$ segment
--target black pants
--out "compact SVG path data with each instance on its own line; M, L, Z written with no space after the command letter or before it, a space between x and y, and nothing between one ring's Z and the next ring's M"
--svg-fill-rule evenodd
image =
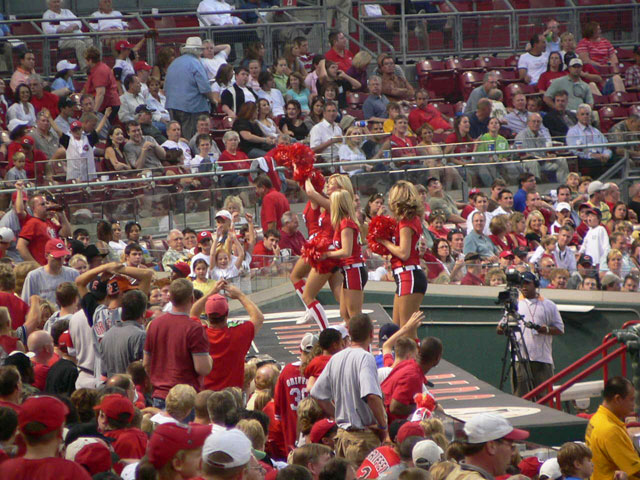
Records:
M533 384L534 388L540 385L553 376L553 367L551 364L534 361L530 361L529 363L532 375L533 375ZM514 388L514 395L521 397L530 391L526 381L527 375L527 371L523 362L516 362L515 367L516 376Z

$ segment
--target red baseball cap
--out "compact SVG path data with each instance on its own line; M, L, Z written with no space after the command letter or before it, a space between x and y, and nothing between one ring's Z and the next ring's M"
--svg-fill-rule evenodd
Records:
M35 144L35 142L32 136L28 135L26 135L20 140L20 144L24 146L30 145L28 146L34 146Z
M153 69L152 68L146 61L140 60L134 64L134 69L136 72L142 70L146 71L150 71Z
M183 450L192 450L203 446L207 437L211 434L211 426L194 424L190 425L181 425L173 423L167 423L157 426L152 435L147 448L147 457L156 469L160 469L175 456L178 451Z
M110 394L104 396L100 404L94 407L94 410L101 410L108 418L120 421L123 421L121 414L126 413L128 416L127 422L131 421L134 415L134 405L129 399L119 394Z
M228 315L229 308L227 299L223 296L219 294L214 294L209 297L205 305L205 313L208 315L213 315L218 317L222 317Z
M329 431L333 429L336 425L335 421L328 419L322 419L316 422L315 422L310 432L309 437L312 443L321 443L321 441Z
M120 52L125 49L131 49L136 46L126 40L122 40L118 42L117 42L115 46L115 50L119 52Z
M212 233L208 231L202 231L197 235L198 242L201 242L206 239L212 239Z
M11 198L12 203L15 203L17 199L18 192L17 190L13 192ZM28 196L26 191L23 190L22 193L22 197L25 202L28 200Z
M411 436L418 436L424 438L425 434L423 429L420 424L420 422L407 422L400 427L396 436L396 444L399 445L407 438Z
M29 423L35 422L42 424L45 428L36 432L29 431L30 435L41 436L54 431L60 428L64 425L66 417L69 411L66 405L57 398L49 396L38 396L34 397L30 397L20 405L19 418L19 427L22 432Z
M110 449L104 440L94 437L80 437L68 445L65 454L65 458L81 465L87 469L92 476L102 472L110 471L113 463Z
M525 475L530 478L533 478L539 474L539 471L542 464L538 458L534 456L523 459L518 465L521 474Z
M65 331L59 336L58 341L58 346L62 351L67 352L69 348L73 348L73 344L72 340L68 331Z
M500 253L499 258L502 258L515 257L514 253L510 250L505 250Z
M49 239L45 245L45 255L50 255L56 258L62 258L68 255L71 255L71 252L67 249L62 240L58 239L52 239Z
M72 130L80 128L82 128L82 122L81 122L77 120L71 123L70 128Z
M170 266L173 271L175 272L183 278L187 278L191 273L191 269L188 263L184 262L178 262Z

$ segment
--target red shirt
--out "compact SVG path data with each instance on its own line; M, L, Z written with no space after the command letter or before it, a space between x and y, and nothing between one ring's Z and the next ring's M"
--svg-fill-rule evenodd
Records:
M282 193L275 190L276 189L270 189L262 199L261 218L261 224L264 234L268 229L268 224L274 222L276 223L276 229L281 230L281 218L284 213L291 210L288 200Z
M0 335L0 346L4 351L7 355L16 350L18 339L19 338L7 335Z
M427 264L427 276L428 280L433 280L439 276L445 269L445 268L440 260L430 252L426 251L422 258L424 259Z
M420 256L418 248L418 242L423 230L421 221L419 217L416 216L412 219L408 219L404 218L399 221L397 225L394 241L396 245L400 246L400 233L403 228L410 228L412 232L410 254L408 258L404 261L393 255L391 259L391 265L393 269L410 265L420 265Z
M55 224L49 220L45 220L35 217L31 217L24 225L20 232L19 237L28 241L28 249L32 256L41 266L47 263L44 251L47 241L52 238L58 238L58 233L62 226Z
M321 211L320 207L315 208L314 210L310 201L308 201L302 213L302 217L304 222L307 229L309 238L311 238L319 232L320 228L319 219L320 221Z
M24 168L28 178L36 178L36 168L35 166L36 162L42 162L47 160L46 154L34 147L31 155L28 155L19 142L14 141L10 143L7 151L8 165L8 169L13 168L13 156L17 151L22 150L25 155L25 164ZM44 163L38 163L38 173L37 178L40 179L44 176Z
M349 257L340 259L340 266L347 266L363 262L360 240L360 231L358 226L351 218L343 218L334 233L333 240L334 246L338 249L342 249L342 243L341 234L344 229L353 229L353 245L351 254Z
M409 359L401 362L393 368L388 377L381 383L381 387L384 398L384 404L387 411L389 423L396 419L401 419L404 417L391 414L390 407L393 399L405 405L411 405L415 403L413 399L415 394L422 393L422 389L425 382L425 377L419 364L413 359Z
M160 398L165 398L172 387L177 384L189 384L199 391L201 387L201 380L194 368L192 355L209 355L209 342L203 326L185 314L166 313L152 321L147 331L144 352L151 356L149 375L151 381L154 386L153 397Z
M140 459L145 455L148 439L147 435L138 428L131 427L117 430L108 431L103 434L107 437L115 439L112 445L116 454L122 459Z
M469 214L475 210L475 206L473 206L468 204L464 206L461 212L461 216L466 219L468 218Z
M389 139L392 150L392 158L407 157L412 157L417 155L415 147L417 143L414 137L406 136L402 138L394 134ZM395 162L395 165L399 166L408 163L412 164L416 162L415 160L412 160L408 162Z
M267 441L265 448L266 452L270 455L270 457L277 460L282 459L286 460L287 455L287 451L284 440L282 428L282 423L276 418L275 411L275 403L272 398L263 409L263 412L270 418Z
M251 162L246 154L240 150L237 150L236 155L232 154L225 149L221 154L218 160L224 172L225 171L235 170L242 169L249 169L251 166ZM241 175L247 175L246 173Z
M447 144L456 144L454 147L453 153L467 153L472 151L473 147L473 139L468 135L463 138L459 137L457 133L453 132L446 137L445 142ZM464 157L464 161L468 161L470 157Z
M452 129L452 126L444 119L439 111L431 104L427 104L424 108L415 108L410 113L408 119L410 127L413 132L417 132L420 127L425 123L427 123L435 130L441 129L446 130Z
M553 80L560 77L568 75L568 71L552 72L554 71L548 71L541 74L538 81L537 86L538 90L542 92L546 92L550 85Z
M14 330L18 328L24 324L26 316L29 310L29 305L13 293L4 292L0 292L0 306L6 307L9 311L11 322L11 328Z
M492 243L502 250L511 250L515 249L518 245L514 244L512 237L508 235L505 236L506 242L501 239L495 235L492 234L488 236Z
M91 477L85 468L74 462L61 458L55 457L51 457L40 459L26 459L21 457L8 460L0 464L0 478L15 480L32 480L36 479L41 480L91 480Z
M215 391L222 390L227 387L237 387L242 388L244 381L244 360L247 353L255 336L255 328L252 322L247 321L232 327L220 328L207 328L206 332L209 343L209 352L215 368L204 378L204 388Z
M252 253L252 260L250 266L252 268L263 268L270 265L273 261L274 250L269 250L264 246L264 242L260 242L256 244Z
M616 51L612 44L605 38L602 37L597 40L591 40L583 37L578 43L575 50L576 54L587 53L592 61L596 62L602 65L606 65L609 61L609 59Z
M302 233L298 230L291 235L281 229L280 234L281 236L279 241L279 245L281 249L290 249L293 255L299 256L303 252L301 252L306 240Z
M45 91L42 92L42 96L39 100L35 95L32 96L30 101L34 108L36 113L38 113L44 108L48 109L51 114L51 118L54 119L59 115L58 104L59 98L55 94Z
M277 147L266 153L264 157L267 161L266 162L267 170L266 174L270 179L275 190L277 191L281 191L282 183L279 174L275 169L276 167L276 163L273 157L274 152Z
M428 229L436 238L441 239L447 239L450 231L447 227L443 227L440 229L436 229L436 228L432 226Z
M340 70L345 72L351 67L353 58L353 54L349 50L345 49L342 56L332 47L325 55L325 59L329 60L338 64Z
M333 238L334 232L333 226L331 222L330 213L327 211L323 211L320 216L318 224L319 224L319 234L329 236L327 237Z
M105 89L104 98L101 106L95 105L102 112L109 106L120 106L120 101L118 93L117 84L113 71L104 62L100 62L92 68L87 79L84 89L88 94L95 96L97 88L104 87Z
M306 386L307 380L300 372L300 361L295 363L287 364L283 369L277 381L274 394L275 412L276 417L281 421L284 439L285 444L288 452L295 448L295 443L297 440L297 434L296 430L297 422L297 409L300 401L309 396Z
M471 285L480 286L484 285L483 279L469 272L462 278L461 283L461 285Z
M319 377L320 375L331 358L331 355L321 355L314 357L306 368L304 374L307 379L313 377Z
M390 468L400 463L400 457L393 447L384 445L375 449L368 455L360 466L356 475L358 479L377 479L379 476Z

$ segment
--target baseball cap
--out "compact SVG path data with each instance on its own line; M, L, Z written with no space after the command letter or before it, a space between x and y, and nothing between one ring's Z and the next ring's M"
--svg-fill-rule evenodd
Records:
M468 443L476 444L504 438L511 440L523 440L529 437L529 431L514 428L505 418L498 414L490 412L475 415L465 423L464 431L467 436Z
M21 139L20 144L24 146L34 146L35 144L34 138L30 136L30 135L26 135Z
M122 421L124 420L130 422L134 415L134 405L128 398L116 393L117 394L108 394L103 397L99 405L95 406L93 410L99 410L103 412L107 418ZM125 413L127 418L122 418Z
M131 49L136 46L135 45L125 40L120 40L122 41L117 42L115 46L115 50L119 52L120 52L125 49Z
M582 265L586 264L593 265L593 258L589 255L585 254L581 254L579 258L577 263L581 265Z
M557 458L550 458L544 462L541 466L539 470L539 477L541 478L544 476L553 480L560 479L562 475Z
M311 443L321 443L322 438L324 438L327 433L333 429L338 427L334 420L326 419L322 419L314 423L310 432L309 436Z
M90 244L85 247L84 251L84 255L89 261L94 258L98 256L102 256L103 257L107 256L107 253L103 253L99 250L97 246L93 244Z
M338 325L333 325L327 328L330 328L338 331L341 335L342 339L349 337L349 333L347 329L344 325L340 324Z
M598 216L600 219L602 215L602 214L600 209L596 208L588 208L585 213L588 215L588 214L592 214Z
M208 315L213 315L217 317L223 317L228 315L229 309L228 303L227 299L223 296L219 294L214 294L209 297L205 305L205 313Z
M556 211L559 212L566 209L567 210L571 211L571 206L566 202L561 202L557 204L555 208Z
M111 452L105 441L96 437L80 437L66 447L65 459L76 462L86 468L92 476L102 472L106 472L112 469L112 461Z
M11 120L10 120L8 124L7 128L9 132L13 132L16 129L22 126L28 125L30 123L27 121L25 121L15 118Z
M54 431L60 428L64 425L66 417L69 411L66 405L57 398L49 396L36 396L27 398L20 406L19 417L19 427L22 432L29 423L36 422L45 427L35 432L29 431L29 435L41 436Z
M468 195L470 196L481 192L482 191L478 188L476 187L469 189Z
M197 239L198 243L199 243L207 239L211 240L213 237L212 238L212 233L208 231L203 231L199 233L198 232Z
M10 228L6 227L0 227L0 242L7 242L7 243L11 242L15 239L15 235L13 231Z
M231 221L232 220L232 216L230 212L227 210L222 209L224 210L220 210L216 213L215 218L222 217Z
M217 431L210 434L205 440L202 453L203 462L216 467L227 469L245 465L248 463L251 457L252 445L250 441L243 432L237 429ZM231 461L224 463L213 462L207 458L211 455L218 452L222 452L231 457Z
M50 255L56 258L62 258L68 255L71 255L71 253L60 239L49 239L45 245L45 255Z
M155 429L150 439L147 450L147 454L149 461L153 464L156 469L160 469L175 456L178 451L183 450L192 450L203 446L207 438L211 433L211 425L184 425L171 422L159 425Z
M11 197L11 201L14 205L16 203L18 192L17 190L13 192L12 193ZM27 192L23 190L22 193L22 197L25 202L29 199L28 198Z
M444 451L432 440L422 440L413 447L412 454L412 459L415 466L419 468L427 469L432 465L440 461Z
M424 438L425 436L424 431L419 422L407 422L400 427L396 436L396 444L399 445L407 438L411 436L418 436Z
M481 258L480 254L476 252L470 252L466 254L464 260L466 261L477 260Z
M71 96L64 96L66 97L61 97L58 103L58 106L60 109L68 107L74 107L76 106L76 102L69 97Z
M318 343L319 337L313 333L307 332L303 337L300 344L300 350L308 353L312 351L314 346Z
M509 258L509 257L513 258L515 257L514 253L510 250L504 250L499 254L499 258Z
M536 283L538 279L534 273L528 271L523 273L522 274L522 280L523 282L527 282Z
M70 129L73 130L82 128L82 122L81 122L77 120L75 121L73 121L70 126Z
M145 104L140 104L142 105L138 105L135 110L135 114L140 114L138 113L146 112L151 113L155 111L155 109L150 108Z
M605 190L609 188L608 186L597 180L595 180L590 183L587 190L588 191L588 195L592 195L597 192Z
M72 63L67 60L60 60L56 65L56 72L60 72L64 70L74 70L77 68L77 64Z
M170 268L182 278L186 278L190 275L191 271L191 269L188 263L186 262L178 262L170 266Z
M516 247L513 251L514 255L518 256L519 257L524 257L528 255L528 252L525 248L521 247Z
M381 346L394 334L399 330L399 326L393 323L386 323L380 327L378 335L379 341L379 345Z
M578 58L572 58L569 63L569 67L575 66L576 65L583 66L583 62Z
M73 348L73 343L69 333L68 330L67 330L60 335L58 339L58 348L67 353L69 348Z
M530 478L533 478L538 475L540 468L542 464L538 458L534 456L532 456L523 459L518 465L521 474L525 475Z
M146 61L140 60L134 64L134 69L136 72L142 70L146 71L150 71L153 69L152 68Z

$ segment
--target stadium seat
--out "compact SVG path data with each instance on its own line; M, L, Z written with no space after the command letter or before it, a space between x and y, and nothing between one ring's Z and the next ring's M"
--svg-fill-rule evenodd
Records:
M452 117L456 116L455 115L455 110L453 105L447 103L437 102L430 102L430 105L434 106L443 116Z
M512 83L507 85L503 88L504 98L503 104L508 105L512 105L513 97L517 94L521 93L526 94L527 89L527 85L520 83Z
M429 60L424 60L416 64L416 72L418 79L418 83L420 87L434 92L436 97L441 98L446 98L454 94L456 82L455 81L456 75L455 70L447 67L443 61Z
M521 81L517 72L513 70L491 70L498 78L499 84L506 84L513 83Z
M634 57L633 50L631 49L622 48L618 48L617 51L617 56L620 61L629 61L633 62Z
M482 79L483 75L480 72L466 71L461 73L459 79L459 87L464 99L467 99L470 94L472 90L482 83Z
M613 104L617 104L626 107L630 105L639 103L637 93L631 92L614 92L608 96L609 103Z
M601 131L604 133L608 132L609 130L614 124L628 116L628 109L624 107L608 106L604 106L598 110L600 121Z
M636 104L629 106L628 113L629 115L633 114L638 115L640 116L640 104Z
M357 121L365 120L364 119L364 113L362 109L360 108L348 108L345 110L346 114L353 116Z
M362 105L363 105L368 95L367 93L357 92L346 92L346 99L347 103L351 108L356 109L362 109Z
M481 69L475 65L475 61L472 59L468 59L452 57L444 61L446 67L450 70L457 71L474 71L472 70L480 71Z
M486 71L493 70L500 70L506 68L505 59L497 57L491 56L481 56L475 60L475 65L480 68Z

